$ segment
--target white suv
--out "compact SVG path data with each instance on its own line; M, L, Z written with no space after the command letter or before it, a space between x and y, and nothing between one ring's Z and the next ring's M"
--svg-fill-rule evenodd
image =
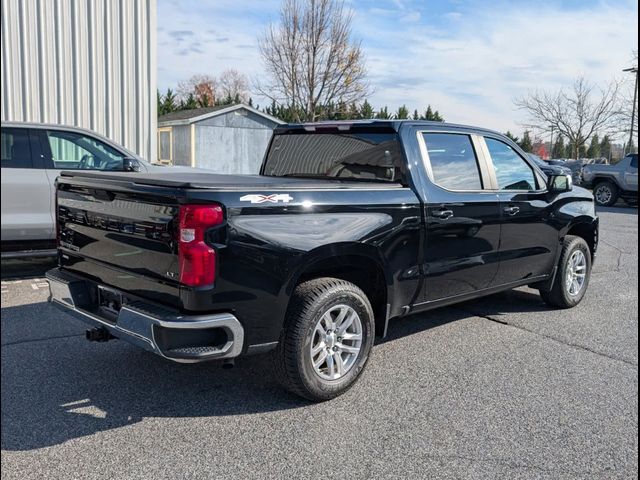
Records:
M54 207L55 179L62 170L80 169L143 172L156 168L121 146L95 133L79 128L54 125L3 122L1 128L1 225L2 257L55 255Z

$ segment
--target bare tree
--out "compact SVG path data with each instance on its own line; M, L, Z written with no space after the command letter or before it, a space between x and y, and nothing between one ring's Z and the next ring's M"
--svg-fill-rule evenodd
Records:
M604 134L618 131L620 111L618 104L618 82L612 82L604 89L598 89L581 77L574 82L570 90L561 89L556 92L536 91L514 101L515 105L528 113L531 121L526 126L542 131L547 131L551 128L569 140L574 156L578 158L580 149L595 132Z
M352 15L345 7L344 0L283 0L279 23L270 25L265 33L259 39L259 48L269 79L267 83L257 83L256 87L259 92L273 101L291 109L295 119L299 121L314 121L326 111L330 105L342 104L347 105L362 101L369 92L366 76L364 56L359 42L353 40L351 31Z
M214 105L216 100L217 85L217 81L213 76L199 74L193 76L186 81L180 82L178 85L177 91L181 100L185 101L191 94L199 106L205 107Z
M233 99L238 99L242 102L249 102L249 87L247 77L243 74L234 69L230 69L221 73L218 79L218 95L220 98Z

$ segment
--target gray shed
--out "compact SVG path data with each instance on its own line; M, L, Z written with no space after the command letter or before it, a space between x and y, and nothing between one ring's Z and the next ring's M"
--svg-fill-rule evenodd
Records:
M257 174L274 128L283 123L278 119L244 104L228 106L220 106L173 112L158 118L158 158L161 163L210 169L218 173L239 174Z

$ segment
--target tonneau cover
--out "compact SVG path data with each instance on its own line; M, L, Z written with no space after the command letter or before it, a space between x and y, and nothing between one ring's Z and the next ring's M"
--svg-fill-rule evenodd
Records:
M60 175L65 179L78 178L125 181L141 185L193 189L214 189L267 190L276 188L285 189L363 189L400 188L403 186L397 183L375 182L369 182L335 179L312 179L288 177L275 177L256 175L233 175L210 173L204 173L200 170L192 173L183 171L173 172L168 169L162 172L153 173L109 172L87 171L62 171Z

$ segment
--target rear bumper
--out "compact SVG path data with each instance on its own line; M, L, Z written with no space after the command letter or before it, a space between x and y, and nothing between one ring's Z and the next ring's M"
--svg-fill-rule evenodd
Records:
M87 324L107 329L113 336L173 361L184 363L192 363L210 360L235 358L242 353L244 340L244 328L234 315L227 313L207 315L183 315L176 311L138 300L133 300L124 293L108 289L116 295L122 295L122 304L118 311L108 318L101 309L97 297L98 285L66 271L56 268L46 273L50 288L49 302Z

